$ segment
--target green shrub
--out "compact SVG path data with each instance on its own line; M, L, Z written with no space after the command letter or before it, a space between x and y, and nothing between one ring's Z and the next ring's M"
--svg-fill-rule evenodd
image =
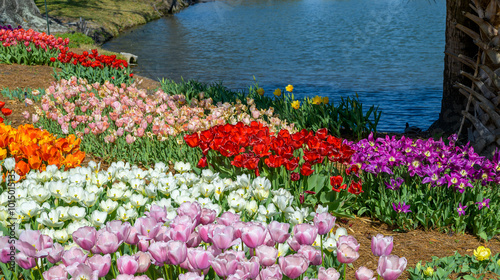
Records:
M89 44L91 45L95 43L93 39L90 37L82 33L76 32L72 33L58 33L53 35L56 37L60 37L64 39L69 38L70 42L68 46L70 48L77 48L81 46L79 45L85 44Z

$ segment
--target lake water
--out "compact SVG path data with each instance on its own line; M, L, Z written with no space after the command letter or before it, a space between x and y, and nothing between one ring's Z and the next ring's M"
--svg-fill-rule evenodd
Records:
M163 77L179 81L182 76L185 80L194 79L209 83L222 81L225 86L234 89L243 89L254 83L253 75L269 95L276 88L293 84L295 97L328 96L334 103L342 96L354 96L356 92L364 106L378 105L383 112L378 131L403 131L406 123L426 129L437 119L441 104L444 62L446 0L427 1L421 0L236 0L212 2L194 5L173 16L157 20L131 30L105 44L104 49L132 53L139 56L138 66L134 68L135 73L155 79Z

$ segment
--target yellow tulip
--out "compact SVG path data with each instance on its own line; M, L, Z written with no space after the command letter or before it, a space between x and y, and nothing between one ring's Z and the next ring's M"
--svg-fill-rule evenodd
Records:
M0 160L2 160L6 158L7 156L7 150L2 148L0 148Z
M292 84L291 86L290 84L286 87L286 91L291 92L292 92L294 88Z
M277 88L274 92L273 94L276 96L281 96L282 92L281 93L281 89Z
M259 88L258 87L257 92L260 96L263 96L265 91L264 90L263 88Z
M321 104L322 102L322 98L320 96L316 95L312 100L312 103L316 105Z
M431 277L434 273L434 269L431 267L427 267L424 271L424 275L427 276Z
M474 255L478 261L481 261L489 259L491 255L491 250L488 248L483 247L485 246L480 246L475 250L474 251Z
M296 100L292 102L291 105L294 109L299 109L300 105L300 101Z
M327 97L323 97L322 101L324 105L325 104L328 104L329 102L329 98Z

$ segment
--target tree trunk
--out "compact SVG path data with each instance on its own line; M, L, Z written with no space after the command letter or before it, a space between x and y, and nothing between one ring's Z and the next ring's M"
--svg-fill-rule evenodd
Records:
M463 116L461 111L465 109L467 102L466 98L453 86L456 82L471 86L471 81L461 75L460 70L469 71L472 70L460 62L454 57L449 55L445 55L444 62L444 71L443 94L441 111L438 119L429 129L429 131L441 130L446 133L456 133L459 128L461 120ZM474 44L472 39L455 27L457 22L478 32L478 26L464 16L465 12L473 12L470 6L472 0L447 0L446 33L446 38L445 51L457 55L461 54L473 58L477 58L478 47Z
M34 0L0 0L0 24L5 25L12 25L14 28L20 25L25 29L31 28L40 32L47 32L46 18L41 15L37 6L35 5ZM60 32L68 32L67 28L49 19L51 33Z

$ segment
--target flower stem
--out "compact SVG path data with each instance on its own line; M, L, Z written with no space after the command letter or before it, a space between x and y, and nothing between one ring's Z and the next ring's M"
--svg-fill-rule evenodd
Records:
M324 253L323 249L324 251L323 246L323 235L320 236L321 253L322 266L325 267L324 262Z
M344 278L342 279L346 280L346 274L347 266L344 262Z

